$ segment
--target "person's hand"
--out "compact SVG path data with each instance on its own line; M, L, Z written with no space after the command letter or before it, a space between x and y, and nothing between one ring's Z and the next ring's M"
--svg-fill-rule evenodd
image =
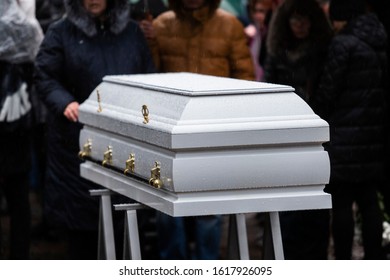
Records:
M140 21L139 25L144 34L145 38L150 39L154 39L155 37L155 33L152 21L150 20L143 20L141 21Z
M78 120L78 113L79 103L75 101L69 104L68 105L65 109L64 112L64 116L69 120L73 122L77 122Z

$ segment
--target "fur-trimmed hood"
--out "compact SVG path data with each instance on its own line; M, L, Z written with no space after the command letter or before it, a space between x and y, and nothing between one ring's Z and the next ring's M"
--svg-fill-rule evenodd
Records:
M96 20L86 11L82 4L82 0L64 0L66 15L70 22L71 22L90 38L97 34ZM129 13L130 9L127 0L108 0L106 13L107 19L106 21L108 25L110 31L115 34L118 34L123 31L126 27L130 19Z
M293 35L289 25L289 20L292 15L296 14L309 17L311 23L311 27L309 37L305 40L316 45L327 44L332 36L332 29L325 15L315 0L285 0L275 13L270 26L271 26L268 36L267 43L267 48L271 55L277 55L283 53L287 50L296 47L298 42Z

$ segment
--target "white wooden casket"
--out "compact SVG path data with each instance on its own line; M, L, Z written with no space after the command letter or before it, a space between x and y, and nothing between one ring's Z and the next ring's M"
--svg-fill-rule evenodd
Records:
M199 215L330 208L330 196L322 191L329 179L330 171L329 157L321 145L329 139L328 124L317 116L305 102L294 93L294 89L288 86L239 80L187 73L167 73L137 75L107 76L79 109L79 119L84 125L80 135L80 156L86 160L81 166L81 175L105 187L173 216Z

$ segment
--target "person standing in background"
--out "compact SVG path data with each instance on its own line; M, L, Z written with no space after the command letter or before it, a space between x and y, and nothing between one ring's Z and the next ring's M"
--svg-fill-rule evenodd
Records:
M37 90L48 110L48 129L47 166L44 202L44 211L49 225L65 231L68 235L69 259L96 259L97 255L98 226L99 214L99 202L90 196L89 190L101 187L81 177L79 171L81 161L78 157L79 147L79 136L82 125L78 121L78 112L79 104L86 100L105 75L148 73L156 71L145 39L142 32L136 23L130 20L128 0L64 0L66 17L50 25L36 59L35 68L35 82Z
M141 22L141 26L149 43L158 72L188 72L241 79L254 80L254 69L243 26L235 16L218 8L220 0L171 0L168 5L172 10L162 14L152 22L146 20ZM165 259L218 259L221 233L221 216L205 216L182 218L172 217L158 212L157 222L160 244L160 258ZM195 235L195 252L187 249L191 234Z
M31 118L32 106L30 97L32 81L33 63L40 44L43 38L43 34L38 22L35 17L35 1L27 0L2 0L0 7L0 95L0 188L5 196L10 217L10 246L9 259L29 259L31 217L30 213L28 176L31 164L30 152Z
M331 39L332 31L325 14L315 0L285 0L275 12L267 39L268 51L265 67L265 82L289 85L295 88L296 94L306 101L314 92L321 75L328 45ZM308 211L296 211L280 212L280 220L285 259L327 259L329 232L329 210L310 210Z
M319 79L326 54L328 45L332 35L332 30L325 15L315 0L286 0L276 11L272 21L267 39L267 45L268 55L266 61L264 78L266 82L289 85L295 88L295 92L303 99L307 101Z
M386 100L389 107L390 101L390 2L386 0L367 0L369 10L375 13L378 17L378 18L384 26L387 34L387 65L388 69L387 73L387 77L385 77L386 87L387 92L386 96ZM380 186L379 191L382 197L384 212L387 222L390 222L390 169L390 114L388 111L387 116L387 124L386 132L387 130L386 141L386 155L385 159L386 177L386 182ZM390 257L390 243L386 244L385 253Z
M46 138L47 129L46 125L47 109L39 97L34 86L31 98L32 96L33 112L33 126L31 146L32 158L32 166L30 172L30 190L32 198L36 200L39 204L39 209L42 209L45 177L46 161ZM36 0L36 17L44 33L46 32L50 24L60 19L65 13L63 4L63 0ZM56 234L50 230L43 215L37 224L33 224L31 235L33 241L40 239L51 240Z
M255 69L257 81L263 81L264 72L263 67L267 53L266 45L266 41L268 30L270 19L271 21L273 4L272 0L248 0L248 13L252 23L245 28L245 32L249 39L249 43Z
M332 228L335 259L351 259L355 225L353 204L356 203L361 217L364 254L364 259L382 259L382 214L379 207L377 192L378 188L384 181L384 166L386 123L386 98L385 84L387 67L386 44L387 38L385 30L375 14L366 12L366 4L364 0L332 0L329 7L330 17L337 33L331 42L322 78L317 91L311 98L310 105L317 114L329 123L330 131L330 141L324 146L330 157L331 169L330 181L324 190L332 195Z
M147 21L142 21L141 26L150 46L155 64L159 72L188 72L204 74L250 80L254 79L251 59L243 27L236 17L218 8L220 0L181 0L177 1L169 1L169 6L172 11L164 13L154 20L153 24Z

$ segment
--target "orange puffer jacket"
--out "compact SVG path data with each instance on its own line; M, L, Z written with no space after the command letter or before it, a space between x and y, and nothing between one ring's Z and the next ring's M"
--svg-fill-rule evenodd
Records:
M214 9L208 6L202 8L190 13L181 11L169 11L162 14L154 20L153 25L156 36L154 40L150 41L150 45L154 58L157 69L161 72L188 72L250 80L254 80L254 70L250 52L247 43L242 24L232 15L220 9Z

